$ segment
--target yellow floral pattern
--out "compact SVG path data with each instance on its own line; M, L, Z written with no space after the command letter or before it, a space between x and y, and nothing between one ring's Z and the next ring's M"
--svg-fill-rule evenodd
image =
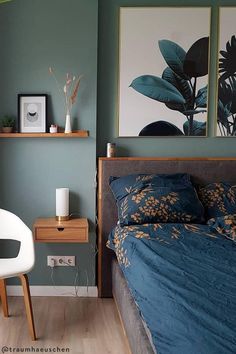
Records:
M178 174L174 175L130 175L122 177L111 177L110 185L117 202L119 221L121 226L125 226L139 224L165 222L176 223L188 223L193 222L200 223L204 221L204 209L192 184L188 175L184 174Z
M191 222L193 218L192 213L188 213L183 211L178 211L175 205L179 202L180 198L179 194L176 192L170 192L160 196L159 198L154 197L156 196L155 190L150 187L139 191L136 190L135 189L131 195L131 199L129 196L125 197L120 206L120 214L124 220L128 217L128 213L132 224L140 224L144 222L148 222L152 220L156 220L160 222ZM137 207L132 208L134 207L130 202L134 202ZM135 212L131 212L134 208Z
M228 215L216 218L213 218L208 221L208 225L209 225L213 228L220 234L228 238L229 238L235 242L236 242L236 214L232 214L234 215Z
M107 247L114 250L116 254L119 264L126 268L130 266L133 252L134 249L129 245L133 243L134 239L142 240L144 243L149 244L150 241L164 245L171 246L175 244L172 242L178 242L182 238L189 234L193 234L207 236L214 238L218 237L216 232L209 232L209 228L204 225L184 224L169 224L155 223L157 224L152 224L132 225L123 227L117 226L111 233L107 242Z
M221 182L219 183L213 183L199 188L199 197L203 204L206 210L208 217L216 217L236 212L236 186Z
M112 245L111 247L111 242L109 239L107 242L107 247L111 249L114 247L115 252L119 263L126 267L127 267L131 264L130 263L127 257L127 249L124 249L123 244L125 240L129 235L129 232L134 232L135 230L135 237L140 239L145 237L149 239L149 235L143 231L138 229L138 227L134 226L130 226L122 228L122 227L117 226L115 229L114 234L112 241Z

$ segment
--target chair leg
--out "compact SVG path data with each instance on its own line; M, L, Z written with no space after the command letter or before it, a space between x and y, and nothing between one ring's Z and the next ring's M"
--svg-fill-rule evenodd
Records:
M34 323L32 307L30 292L28 280L28 278L26 274L23 274L19 276L22 284L23 289L25 306L29 329L32 340L36 340L35 328Z
M6 284L5 279L0 279L0 294L2 305L4 317L8 317L9 315L8 309L8 305L6 289Z

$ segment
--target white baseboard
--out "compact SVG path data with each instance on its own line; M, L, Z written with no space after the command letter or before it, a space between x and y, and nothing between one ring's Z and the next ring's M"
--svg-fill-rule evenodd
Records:
M55 286L57 287L51 286L41 286L32 285L34 286L30 286L31 297L32 296L66 296L75 297L76 295L74 286ZM88 288L83 286L80 286L76 288L78 292L77 295L79 297L97 297L98 295L98 291L96 286L89 286ZM18 286L11 285L7 286L7 294L10 296L23 296L23 291L21 286Z

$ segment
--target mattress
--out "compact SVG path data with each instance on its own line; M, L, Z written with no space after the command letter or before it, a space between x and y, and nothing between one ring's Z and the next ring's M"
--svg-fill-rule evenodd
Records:
M115 257L112 263L112 288L113 294L120 316L122 320L125 331L129 342L130 348L133 354L152 354L156 353L153 346L150 333L147 327L140 314L140 312L131 294L126 281L124 277L123 273Z

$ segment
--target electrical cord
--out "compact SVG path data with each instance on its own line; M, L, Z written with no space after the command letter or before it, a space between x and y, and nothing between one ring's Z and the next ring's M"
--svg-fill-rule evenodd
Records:
M75 267L76 269L76 271L73 284L74 288L74 293L61 293L62 296L71 295L75 297L79 297L79 291L77 283L77 280L79 276L79 266L73 266L67 262L66 263L63 259L62 262L62 263L74 269ZM53 286L56 291L58 291L58 289L55 283L54 276L54 269L55 265L54 264L50 266L51 268L51 273L50 275ZM88 294L89 282L89 278L88 273L86 268L85 270L86 282L87 296ZM94 280L95 278L95 271L94 273Z
M94 245L90 243L90 248L91 248L94 259L96 259L96 257L98 253L98 248L96 242ZM96 276L95 268L94 266L92 273L93 273L92 281L94 284Z
M79 276L79 267L78 265L76 266L73 266L67 262L66 263L63 259L62 262L62 263L67 265L68 266L73 268L74 271L74 267L76 268L76 271L73 284L74 284L74 288L75 292L73 295L76 297L79 297L78 293L79 291L77 283L77 280Z
M64 296L68 295L76 297L79 297L79 287L78 282L79 274L80 270L78 264L77 266L73 266L69 263L62 260L62 263L72 268L76 271L74 278L73 284L74 288L74 293L64 293L58 294ZM52 264L50 265L51 269L51 273L50 275L52 284L55 290L58 292L59 290L55 283L54 276L55 259L52 259ZM89 244L91 252L91 255L95 260L98 253L98 248L96 242L93 245L90 241ZM86 284L87 294L88 296L89 282L89 278L87 269L85 269L84 272L86 279ZM92 283L95 283L96 275L95 269L93 266L92 275ZM72 213L71 212L70 217L74 215L79 216L79 214L77 213Z
M62 259L62 263L63 263L72 268L75 270L74 267L76 268L76 273L74 279L73 285L74 285L75 292L73 293L60 293L60 295L64 296L69 295L67 296L71 295L75 297L79 297L78 291L77 281L79 274L79 266L72 266L68 263L63 260ZM50 266L51 268L51 273L50 275L53 286L53 287L57 292L59 289L57 287L55 283L54 276L54 269L55 265L54 264Z

